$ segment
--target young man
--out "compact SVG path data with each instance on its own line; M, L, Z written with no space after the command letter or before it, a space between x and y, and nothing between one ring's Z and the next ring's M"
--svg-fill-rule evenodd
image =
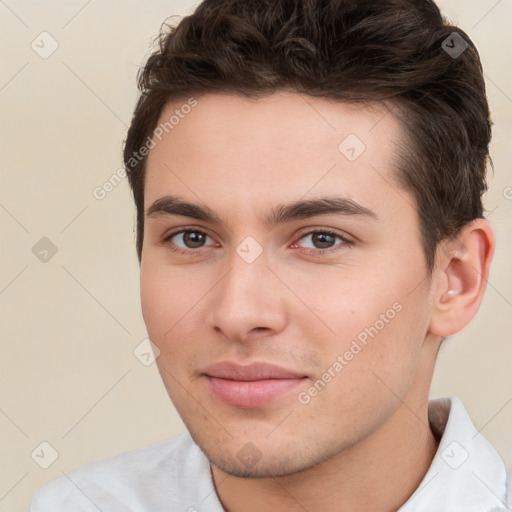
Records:
M207 0L162 37L160 50L150 57L140 76L140 96L125 145L124 158L138 213L138 254L140 259L142 309L163 382L189 432L179 437L85 466L43 487L34 497L31 511L207 511L211 512L310 511L507 511L507 476L502 459L476 430L457 397L427 401L437 353L443 339L461 330L475 315L482 299L494 248L493 230L483 216L482 202L491 129L479 54L466 34L444 21L432 0Z

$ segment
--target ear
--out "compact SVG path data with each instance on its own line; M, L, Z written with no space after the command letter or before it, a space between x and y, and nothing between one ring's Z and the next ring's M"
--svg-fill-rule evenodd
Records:
M481 303L486 286L495 246L495 238L492 228L486 219L476 219L469 223L454 237L439 245L436 257L435 281L430 329L432 334L442 337L453 335L463 329L475 315Z

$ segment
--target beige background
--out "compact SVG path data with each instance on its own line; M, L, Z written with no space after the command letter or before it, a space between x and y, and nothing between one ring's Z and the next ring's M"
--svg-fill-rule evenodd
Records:
M94 199L92 192L120 168L121 145L136 97L135 72L150 48L150 41L167 15L189 12L195 3L189 1L79 0L67 1L1 0L0 9L2 66L0 70L1 146L0 220L2 231L0 279L1 348L0 369L0 512L25 511L33 492L44 483L80 465L181 433L184 428L168 399L155 366L144 366L132 352L146 336L139 307L138 273L133 230L134 211L127 184L123 181L102 200ZM440 5L452 20L462 25L480 49L487 78L489 96L495 124L492 152L496 170L485 202L499 242L486 298L477 319L463 332L451 339L441 351L431 396L458 395L464 401L477 426L510 465L512 461L512 389L510 321L512 317L512 199L511 159L512 121L511 0L441 0ZM31 251L41 237L48 237L59 251L44 264ZM43 49L39 33L48 31L60 47L45 60L30 47L35 38L40 52L52 48L48 38ZM49 462L49 448L35 449L45 440L59 452L59 457L46 471L33 461L31 452L39 463Z

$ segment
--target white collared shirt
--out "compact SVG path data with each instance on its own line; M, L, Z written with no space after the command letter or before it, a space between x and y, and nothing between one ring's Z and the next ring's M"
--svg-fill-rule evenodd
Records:
M490 444L475 428L462 402L455 397L430 400L428 413L431 429L441 439L438 449L429 469L418 488L398 512L507 512L507 474L504 463L496 451ZM512 496L508 496L508 507L511 507Z
M216 494L208 460L188 434L124 453L108 459L85 465L43 486L33 497L30 512L99 512L175 512L224 512ZM474 427L462 403L457 397L430 400L429 405L429 421L432 429L441 439L438 450L426 475L418 488L398 512L505 512L512 509L511 488L507 499L507 476L504 463L495 450Z

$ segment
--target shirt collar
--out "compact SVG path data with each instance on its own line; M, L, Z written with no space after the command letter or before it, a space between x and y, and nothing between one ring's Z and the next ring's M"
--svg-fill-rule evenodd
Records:
M432 430L437 437L441 437L438 449L430 467L419 487L398 512L438 512L442 511L459 512L493 512L506 511L506 471L503 461L493 447L475 428L462 402L456 397L434 399L429 402L429 422Z

